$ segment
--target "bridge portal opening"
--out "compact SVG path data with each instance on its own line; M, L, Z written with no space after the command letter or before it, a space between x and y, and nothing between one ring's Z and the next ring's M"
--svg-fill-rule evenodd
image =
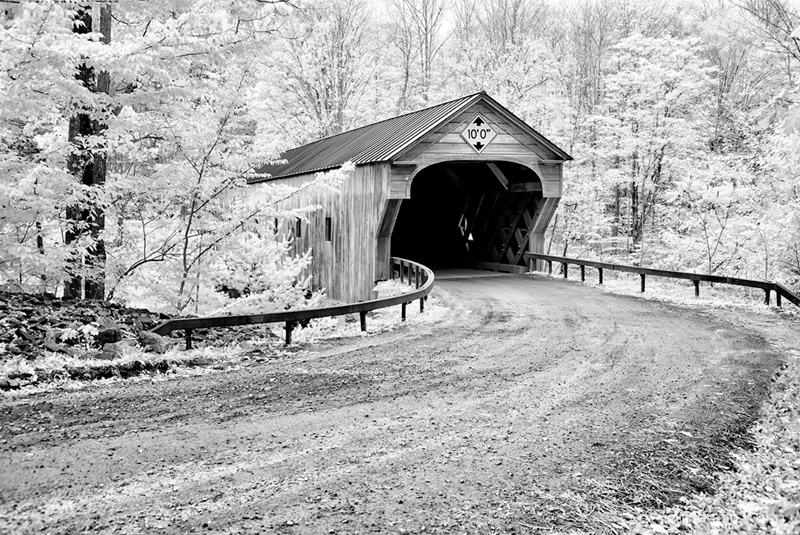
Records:
M513 162L446 162L423 169L413 180L409 199L403 199L391 237L391 254L419 262L434 269L458 267L477 267L481 264L524 265L523 253L527 251L536 216L536 212L542 201L542 185L538 176L529 168Z

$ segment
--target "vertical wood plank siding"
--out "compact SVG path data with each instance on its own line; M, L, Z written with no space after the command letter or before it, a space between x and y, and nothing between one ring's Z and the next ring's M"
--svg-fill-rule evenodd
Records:
M278 207L289 209L321 204L322 208L308 215L308 222L302 222L302 236L294 240L293 253L300 255L311 248L313 258L311 266L312 283L315 288L325 288L328 296L343 302L352 303L369 299L376 280L377 234L388 195L388 176L389 162L357 166L343 183L339 193L318 189L293 197ZM296 187L313 179L313 175L299 175L294 177L278 179L280 183ZM332 241L326 241L326 217L330 217L332 226ZM282 222L280 231L284 233L294 228L294 222ZM254 184L252 188L269 187L268 183Z

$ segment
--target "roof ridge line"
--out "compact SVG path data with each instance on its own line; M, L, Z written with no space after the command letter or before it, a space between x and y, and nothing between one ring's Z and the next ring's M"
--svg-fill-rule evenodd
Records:
M437 123L433 125L425 132L418 133L418 135L387 156L386 160L392 160L397 156L412 147L434 129L452 118L463 111L469 106L477 102L476 97L488 97L488 95L483 89L479 92L456 99L447 102L450 103L460 100L464 101L461 106L453 110L448 114L440 119Z
M486 95L486 91L482 90L477 92L469 94L430 106L403 113L399 115L393 116L348 130L316 139L288 150L292 150L304 147L318 142L327 140L339 136L357 131L361 129L377 125L388 121L393 120L434 108L455 102L463 99L464 100L481 94Z

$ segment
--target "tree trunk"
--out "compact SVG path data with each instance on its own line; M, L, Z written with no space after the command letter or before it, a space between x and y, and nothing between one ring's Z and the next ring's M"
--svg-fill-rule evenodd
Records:
M91 206L87 208L73 206L67 208L66 215L69 225L65 234L65 240L67 244L77 241L83 235L87 233L91 236L92 245L88 248L86 258L73 258L72 278L65 283L64 298L105 299L105 268L106 255L104 243L100 235L104 227L104 212L100 206ZM76 113L69 121L68 141L76 146L76 153L71 156L68 165L70 170L84 185L99 186L105 184L106 172L106 161L105 154L101 152L88 153L83 141L83 137L101 134L107 126L92 119L86 113ZM108 73L102 72L96 75L92 68L82 65L78 71L78 77L89 90L108 94L110 85ZM109 4L102 4L99 8L99 30L103 35L102 42L109 43L111 36L111 8ZM74 33L88 33L93 31L91 7L83 7L77 11L75 21L83 23L73 28ZM91 275L84 280L82 264L84 261Z
M613 222L611 235L615 238L619 236L620 225L621 217L621 188L618 182L614 187L614 218ZM616 243L615 245L615 252L616 250Z

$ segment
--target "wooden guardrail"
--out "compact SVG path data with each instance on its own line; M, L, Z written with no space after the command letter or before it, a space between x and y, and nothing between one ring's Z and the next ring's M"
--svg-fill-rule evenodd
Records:
M330 317L359 313L361 330L366 332L366 316L369 311L393 306L401 305L401 320L406 321L406 306L419 298L420 312L424 312L424 303L433 287L434 277L433 271L419 263L404 259L391 257L390 261L392 278L399 277L400 281L415 286L415 291L390 297L337 306L260 314L217 316L190 318L179 318L168 320L151 329L151 332L161 335L167 335L176 330L185 330L186 349L192 349L192 334L195 329L204 329L268 323L285 323L285 343L290 344L293 330L299 322L322 317Z
M700 296L700 281L716 283L759 288L763 289L765 293L765 304L770 305L770 295L774 290L776 297L776 304L780 307L784 298L800 307L800 298L784 286L774 282L735 278L676 271L663 270L585 260L534 253L525 253L524 258L529 264L530 270L534 272L535 260L547 262L548 266L548 272L552 275L552 267L554 262L563 264L563 277L568 278L568 268L570 264L580 266L581 274L581 281L585 281L585 267L592 267L598 270L600 284L603 284L603 270L606 269L627 272L638 273L641 278L641 292L645 292L645 280L648 275L661 277L690 280L694 282L695 296Z

